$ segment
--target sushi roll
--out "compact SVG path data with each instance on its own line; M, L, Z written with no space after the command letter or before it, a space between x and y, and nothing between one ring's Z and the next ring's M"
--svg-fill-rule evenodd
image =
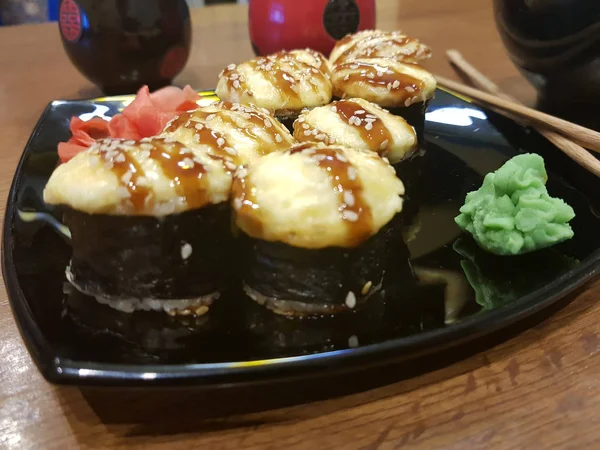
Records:
M362 58L386 58L408 63L418 63L431 57L431 49L417 39L409 37L399 31L387 32L379 30L365 30L347 36L339 41L338 41L330 54L329 60L331 65Z
M241 232L244 259L242 271L245 293L259 303L279 314L297 316L333 314L357 308L380 290L385 273L386 227L402 209L404 186L396 176L392 167L376 154L343 147L305 143L293 147L285 152L271 153L248 167L240 169L234 178L232 200L234 215L234 222Z
M424 117L428 101L433 98L437 84L433 75L419 65L401 62L386 58L367 58L347 61L335 65L332 70L333 96L340 98L362 98L385 108L394 114L402 116L415 128L419 141L423 140Z
M56 169L45 186L44 199L46 203L62 207L64 223L70 228L72 239L72 259L66 273L68 280L80 291L120 311L152 310L164 311L172 315L203 315L226 284L229 271L230 213L228 202L231 190L232 174L222 159L214 158L206 152L192 150L171 138L154 138L141 141L102 140Z
M213 157L222 158L230 169L234 170L240 165L247 164L264 155L271 152L287 149L294 141L289 131L273 116L267 110L251 105L244 105L222 101L181 114L167 125L162 136L175 139L189 148L206 152Z
M374 152L383 157L387 157L391 164L396 164L410 157L417 149L417 138L414 129L401 117L393 115L377 105L358 98L335 101L327 106L319 107L303 113L294 123L294 138L300 142L321 142L327 144L336 144L357 149Z
M215 93L223 100L244 104L249 104L268 109L279 119L284 122L295 119L303 108L311 108L328 104L332 98L332 89L329 65L325 57L321 54L312 50L295 50L290 52L284 51L264 57L260 57L237 65L231 64L221 73Z

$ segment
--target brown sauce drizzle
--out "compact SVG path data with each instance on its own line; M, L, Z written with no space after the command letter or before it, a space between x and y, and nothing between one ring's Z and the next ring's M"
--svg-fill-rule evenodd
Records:
M405 36L396 36L398 37L389 36L382 42L376 43L372 42L379 39L383 36L377 34L355 41L347 50L342 53L336 61L338 64L347 61L351 57L352 59L385 57L389 57L385 51L389 46L397 47L397 49L393 54L392 58L402 62L409 62L414 61L418 52L423 48L424 56L430 54L430 51L416 39ZM400 52L400 48L405 47L411 43L416 43L416 49L410 53L404 53Z
M310 144L304 144L290 149L290 155L310 149L314 150L312 157L320 168L327 172L330 178L333 190L337 193L340 203L339 210L347 226L350 246L357 246L366 240L372 234L372 210L363 197L363 186L357 171L342 153L330 148L317 148ZM338 159L337 154L342 156L344 160Z
M328 75L321 70L311 65L300 60L293 54L283 51L265 58L260 58L247 62L253 70L260 71L279 92L294 100L300 100L299 83L299 75L305 75L307 80L319 78L323 84L328 82ZM314 92L318 92L319 86L312 83L308 82Z
M351 71L345 76L338 79L338 84L345 85L357 82L365 82L369 84L388 88L389 92L394 92L401 91L403 100L410 97L417 96L424 90L425 86L424 82L412 76L397 71L391 66L385 67L362 61L353 61L339 64L336 69L341 72L345 70ZM394 87L396 81L399 83ZM383 70L378 71L378 67ZM391 75L388 71L392 71Z
M362 122L360 126L351 125L359 132L361 137L367 144L371 150L375 151L383 156L388 153L385 149L381 149L382 145L387 141L386 148L393 140L392 135L381 119L374 114L370 115L376 117L371 123L373 129L367 130L366 125L366 114L370 114L368 110L364 109L360 104L349 101L342 100L331 105L336 107L336 111L339 117L350 125L350 117L358 117ZM361 110L366 111L362 114L355 113Z
M145 178L145 173L139 163L126 151L122 147L118 147L104 154L105 159L112 165L111 170L117 176L119 181L129 192L129 199L135 212L141 212L147 207L151 207L154 200L154 194L152 190L140 183L140 179ZM127 176L130 172L131 176Z
M232 197L234 200L234 207L238 216L244 217L244 222L247 234L256 237L262 236L263 228L259 215L260 215L260 209L250 183L248 183L245 177L235 177L232 186Z
M226 147L234 148L226 136L212 129L208 117L214 115L214 120L218 118L229 125L234 129L239 130L255 141L260 141L256 148L257 154L264 155L276 150L287 148L289 141L276 122L265 114L261 114L252 108L223 101L217 104L218 110L214 112L199 110L184 113L178 117L167 127L166 132L173 132L182 127L188 128L198 136L200 144L209 145L215 155L230 160L237 165L243 164L240 157L227 152ZM257 134L256 129L268 134L270 138L270 142ZM202 127L199 131L195 125L202 123ZM277 134L281 137L278 143ZM270 123L270 127L266 125L266 121ZM239 120L235 120L236 116Z
M201 181L206 171L203 165L194 160L194 153L178 142L170 143L157 139L145 145L152 146L148 150L148 159L156 161L176 191L178 196L185 199L188 208L192 209L201 207L209 202L206 188ZM129 191L129 199L135 213L142 214L150 210L154 206L155 196L153 191L145 185L148 181L142 182L146 175L138 161L128 152L126 147L119 146L110 150L106 149L104 154L105 160L111 163L111 169L117 176L120 183Z
M207 169L200 163L192 159L194 156L193 152L178 142L167 144L163 142L161 143L154 141L154 148L150 153L150 158L156 161L161 167L165 176L169 178L174 186L178 195L185 200L188 208L193 209L201 207L210 202L207 193L207 186L201 182Z

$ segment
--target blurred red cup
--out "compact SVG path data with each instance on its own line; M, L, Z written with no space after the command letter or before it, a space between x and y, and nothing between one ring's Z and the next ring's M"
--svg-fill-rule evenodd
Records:
M350 33L375 27L375 0L250 0L249 11L249 31L254 52L258 55L264 55L276 52L280 50L288 50L308 47L328 55L336 41Z

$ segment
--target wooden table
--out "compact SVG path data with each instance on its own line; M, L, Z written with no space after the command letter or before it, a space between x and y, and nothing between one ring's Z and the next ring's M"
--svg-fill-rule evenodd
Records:
M15 326L4 290L0 295L0 448L100 448L108 446L138 446L145 449L152 443L161 448L223 448L232 449L287 448L395 448L403 446L417 448L572 448L600 448L600 306L595 303L600 287L598 282L581 291L571 303L540 324L500 344L447 367L414 378L355 394L259 412L234 414L236 403L250 402L231 394L228 401L205 395L168 394L158 403L142 394L124 397L105 393L87 394L73 388L56 388L46 383L33 365ZM55 23L0 29L0 190L4 205L16 163L33 127L49 100L94 97L100 93L75 70L64 55ZM455 76L443 57L446 48L457 48L506 91L531 104L535 94L510 63L494 28L490 2L479 0L377 0L380 29L401 29L431 44L436 54L429 67L440 75ZM214 88L219 70L229 63L241 61L252 56L247 34L245 5L202 8L193 12L194 42L192 59L177 82L200 88ZM308 393L296 392L296 401L308 398ZM392 380L406 374L390 372Z

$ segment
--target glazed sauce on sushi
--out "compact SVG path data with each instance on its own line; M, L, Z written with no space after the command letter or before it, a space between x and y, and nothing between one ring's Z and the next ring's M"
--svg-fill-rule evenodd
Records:
M343 85L359 82L386 88L391 92L397 92L408 98L415 96L422 92L425 87L422 81L412 76L397 71L390 67L386 67L375 64L359 61L353 61L338 65L337 69L341 71L346 70L350 71L339 83Z
M118 147L113 150L109 150L104 153L105 158L111 165L111 170L115 173L122 184L130 194L128 198L136 212L143 211L147 205L147 201L152 201L154 194L151 189L145 187L141 181L145 177L145 173L139 163L126 152L123 148Z
M250 69L261 73L281 94L289 99L299 100L300 96L299 87L298 83L300 78L306 78L313 91L317 93L321 84L310 80L319 79L322 83L327 83L328 77L321 68L325 62L320 55L314 54L315 59L319 61L319 69L297 58L294 54L283 51L267 57L262 57L248 62ZM232 64L225 69L221 74L226 80L228 90L245 90L251 95L251 91L247 89L247 85L243 76L239 71L236 65Z
M405 36L389 37L376 45L372 45L372 41L380 39L382 35L373 35L364 39L358 40L339 56L336 62L344 62L351 54L353 59L367 58L388 57L389 53L384 51L385 47L392 46L398 48L393 52L394 58L400 61L411 62L415 60L428 58L431 52L428 48L420 44L417 39ZM405 48L411 44L416 44L416 49L411 52L406 52Z
M162 139L156 139L150 143L131 143L139 146L141 150L148 153L141 157L153 160L160 166L164 175L175 189L178 196L184 199L189 209L202 207L209 202L202 180L203 176L206 172L206 168L194 158L193 152L178 142L167 142ZM128 150L128 141L122 145L109 144L100 148L111 169L116 175L129 194L126 199L132 204L133 213L142 214L152 208L155 196L153 191L147 187L146 175L140 163Z
M213 129L210 125L211 121L218 119L231 126L231 130L237 130L254 140L263 138L256 132L259 128L262 133L269 135L271 142L263 142L257 151L262 155L270 153L271 151L285 148L289 145L266 114L262 115L253 109L245 106L228 102L219 102L220 111L207 111L197 110L184 113L173 120L165 130L169 134L183 127L192 131L195 135L194 139L197 143L210 146L213 153L222 159L228 160L237 165L241 164L238 153L225 135Z
M343 121L351 125L354 124L361 137L369 146L369 148L374 149L380 154L386 154L385 150L387 146L393 139L390 132L381 119L363 109L362 105L349 101L338 101L332 106Z
M193 159L194 156L192 151L186 148L180 143L175 143L155 143L149 157L157 162L160 166L165 176L169 178L174 186L180 198L184 198L187 204L188 208L193 209L203 206L210 202L206 195L206 191L200 183L206 171L205 167L200 163Z
M290 154L298 153L306 151L311 153L310 157L315 160L317 165L328 173L333 189L337 194L340 200L339 211L349 230L349 247L357 246L363 242L371 235L372 227L372 215L370 207L363 198L363 185L354 166L347 160L343 153L329 148L314 148L314 144L308 143L290 150Z
M247 173L245 166L237 172L236 177L237 182L234 182L232 186L232 196L237 213L246 217L246 226L250 234L256 236L261 236L262 234L263 227L259 217L260 211L253 187L246 178Z

